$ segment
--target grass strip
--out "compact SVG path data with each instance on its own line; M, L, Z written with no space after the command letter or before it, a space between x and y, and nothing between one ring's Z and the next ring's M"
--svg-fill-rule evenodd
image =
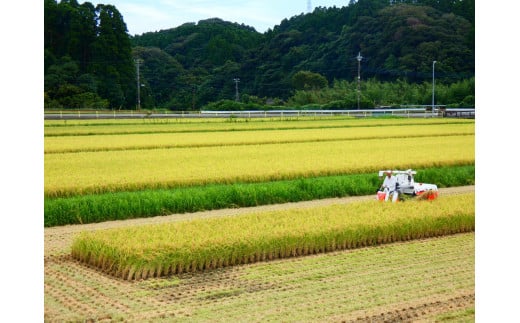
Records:
M155 216L227 208L244 207L336 197L355 196L374 194L382 182L375 173L363 174L307 178L292 180L255 183L243 183L201 186L166 190L149 190L129 192L108 193L96 195L88 195L65 198L44 198L44 223L45 227L75 224L81 224ZM447 187L473 185L475 181L475 166L439 167L419 170L415 178L416 182L434 183L441 187Z
M474 231L475 227L475 193L442 197L433 201L412 201L404 203L384 203L373 201L323 207L268 212L230 217L196 220L166 224L86 232L79 233L72 245L72 256L76 259L97 267L110 274L129 280L206 270L261 261L376 245L385 243Z

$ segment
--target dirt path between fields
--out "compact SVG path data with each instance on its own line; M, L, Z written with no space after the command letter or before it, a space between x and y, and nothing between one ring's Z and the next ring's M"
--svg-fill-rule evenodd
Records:
M214 210L164 216L116 221L110 221L99 223L53 227L44 229L44 257L56 256L70 253L70 248L74 235L82 231L92 231L112 228L133 226L147 224L156 224L183 221L198 218L209 218L225 216L231 216L243 214L297 208L306 208L331 205L334 204L343 204L374 199L375 195L361 196L338 198L333 198L281 204L266 205L244 208ZM474 192L476 186L464 186L460 187L443 188L439 189L439 195L465 194L464 193Z

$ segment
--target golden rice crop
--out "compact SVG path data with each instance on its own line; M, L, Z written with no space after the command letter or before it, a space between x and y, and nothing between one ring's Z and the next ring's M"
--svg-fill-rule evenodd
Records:
M474 134L475 130L474 122L466 124L440 124L373 127L352 127L309 129L266 130L259 132L258 130L242 131L196 132L172 133L137 134L107 135L77 136L58 136L44 137L45 153L119 150L188 147L195 147L231 145L279 143L317 141L334 141L356 139L387 138L390 133L392 137L417 137Z
M86 232L77 236L72 246L73 257L98 267L114 275L127 279L136 279L166 275L191 271L204 270L271 259L303 255L441 235L472 231L475 227L475 194L442 196L433 201L412 201L401 203L385 203L373 201L331 206L268 212L221 218L203 219L165 224Z
M196 119L196 121L188 119L144 120L112 120L58 121L45 121L44 136L78 135L115 134L150 133L209 131L220 131L274 129L298 129L340 127L406 125L455 124L474 124L474 120L442 119L427 118L423 119L356 119L341 117L312 119L308 118L303 118L293 121L245 119L237 122L231 122L227 119Z
M166 149L50 154L45 154L44 192L46 196L57 196L150 188L161 188L244 181L251 182L343 174L374 172L382 168L417 168L473 164L475 159L474 136L470 135L414 138L398 138L299 143Z

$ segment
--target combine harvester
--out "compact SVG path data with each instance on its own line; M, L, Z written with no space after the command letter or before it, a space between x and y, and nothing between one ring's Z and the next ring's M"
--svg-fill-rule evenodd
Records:
M410 169L404 171L398 170L381 170L378 174L380 179L386 174L391 173L396 179L396 184L395 191L398 195L393 195L392 201L395 202L398 200L398 196L402 197L403 194L410 196L417 197L422 199L433 200L438 197L438 189L436 184L416 183L414 180L414 176L417 172ZM394 191L387 188L380 188L377 194L377 199L385 202L387 194L394 194Z

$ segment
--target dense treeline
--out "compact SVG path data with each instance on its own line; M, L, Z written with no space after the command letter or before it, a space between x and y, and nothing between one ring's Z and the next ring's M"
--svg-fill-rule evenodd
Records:
M254 96L243 95L239 103L233 100L221 100L204 105L204 110L240 111L249 110L266 110L289 109L312 110L332 110L357 109L358 103L357 81L335 80L331 86L315 89L311 88L295 89L294 93L282 106L282 102L273 102L269 105L265 104L264 100ZM393 82L383 82L372 78L363 82L359 96L359 109L370 109L376 107L395 107L425 105L431 105L432 99L432 82L410 83L403 79L399 79ZM473 77L449 84L435 84L435 105L444 105L450 108L475 107L475 79Z
M117 108L134 106L136 87L134 65L131 53L132 47L126 25L120 12L112 5L99 5L95 7L90 3L86 2L80 5L76 0L63 0L58 3L54 0L44 0L44 28L45 32L44 39L45 48L44 66L45 108Z
M431 105L432 99L432 82L414 83L410 83L402 79L399 79L393 82L382 82L374 79L370 79L363 82L362 90L360 96L360 108L369 108L381 106L424 105ZM320 109L352 109L357 107L357 91L356 93L357 82L354 81L350 82L344 80L334 81L332 86L319 90L297 90L287 103L290 106L309 106ZM447 105L450 107L469 107L474 106L475 101L474 92L475 87L474 78L466 79L449 84L436 84L435 95L435 100L436 104Z
M299 106L312 104L340 106L354 109L357 95L357 75L361 76L361 106L366 107L400 104L431 104L432 61L437 61L435 67L437 104L448 104L470 106L474 104L474 72L475 66L474 43L474 0L368 0L350 1L349 6L328 8L318 7L311 13L294 16L262 34L251 27L214 18L169 29L129 37L122 16L113 5L78 4L75 0L59 1L45 0L45 108L136 108L138 83L140 87L140 106L147 109L160 108L179 110L202 109L210 103L235 100L238 93L241 102L262 106L273 105ZM136 74L136 61L139 61L139 83ZM363 57L360 63L356 58L359 52Z

